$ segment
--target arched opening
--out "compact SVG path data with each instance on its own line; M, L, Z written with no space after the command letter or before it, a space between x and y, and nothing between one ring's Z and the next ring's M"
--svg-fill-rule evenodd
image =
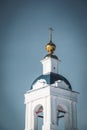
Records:
M66 111L64 107L65 106L59 105L58 104L57 114L57 118L58 130L65 130L65 122L64 124L65 120L64 122L65 118L64 120L66 112Z
M34 130L42 130L43 122L43 117L44 119L43 114L43 106L41 105L37 105L34 111Z

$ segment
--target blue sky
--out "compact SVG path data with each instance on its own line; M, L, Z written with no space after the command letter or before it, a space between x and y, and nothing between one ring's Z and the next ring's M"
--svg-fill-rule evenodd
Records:
M87 110L87 105L86 101L87 95L87 88L86 84L87 80L87 1L85 0L28 0L0 0L0 75L0 130L24 130L25 116L24 93L29 90L34 79L38 77L42 72L42 66L40 62L47 53L45 50L45 46L49 41L49 33L48 28L53 27L55 31L53 33L53 41L57 47L55 53L61 60L61 62L59 65L59 73L67 78L70 82L72 86L73 90L80 92L78 100L78 106L77 104L78 114L78 130L86 130L87 126L86 120Z

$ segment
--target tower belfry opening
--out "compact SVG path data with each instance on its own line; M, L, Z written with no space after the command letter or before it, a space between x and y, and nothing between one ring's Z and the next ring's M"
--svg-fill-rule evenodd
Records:
M48 54L47 53L41 62L43 67L43 73L34 80L31 86L31 89L25 93L25 103L26 107L25 122L25 130L66 130L78 130L77 127L77 110L76 106L77 104L77 100L78 92L73 91L70 83L65 77L59 74L58 67L59 63L59 59L54 53L56 46L53 42L52 39L52 33L53 29L51 27L50 30L50 42L46 44L45 49L47 50ZM41 123L42 121L42 125Z

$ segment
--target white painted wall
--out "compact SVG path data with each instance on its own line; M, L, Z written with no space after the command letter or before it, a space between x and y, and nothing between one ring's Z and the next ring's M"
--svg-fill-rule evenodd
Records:
M58 73L58 60L50 57L47 57L41 61L43 66L43 74L46 74L51 72L56 73Z
M62 88L54 87L50 85L49 87L49 85L38 89L34 89L27 92L25 95L26 112L25 117L25 130L37 130L37 117L35 120L35 108L39 105L41 105L43 108L43 117L44 115L42 130L58 130L58 123L57 114L59 109L65 111L64 117L65 123L65 130L77 130L77 114L76 112L77 94L76 92L71 92L73 91L66 90Z

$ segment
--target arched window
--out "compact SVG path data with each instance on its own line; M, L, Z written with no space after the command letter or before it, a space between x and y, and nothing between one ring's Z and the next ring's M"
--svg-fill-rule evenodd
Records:
M43 120L44 116L43 118L43 106L41 105L37 105L34 110L34 130L42 130Z

